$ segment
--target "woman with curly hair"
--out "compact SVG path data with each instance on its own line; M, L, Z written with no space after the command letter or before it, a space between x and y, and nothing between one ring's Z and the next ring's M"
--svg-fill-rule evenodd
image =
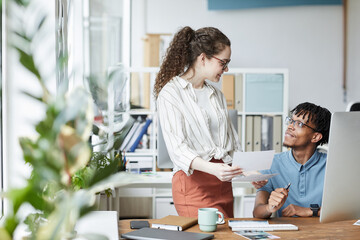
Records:
M169 155L174 165L172 184L173 199L177 212L181 216L197 217L199 207L213 207L224 213L226 218L233 218L233 197L231 179L242 173L242 169L236 166L231 166L233 153L241 150L237 133L232 124L228 114L225 97L220 90L205 81L219 82L223 73L228 71L231 53L230 41L218 28L208 27L202 28L195 31L189 27L184 27L176 33L168 49L155 82L154 93L157 103L158 115Z

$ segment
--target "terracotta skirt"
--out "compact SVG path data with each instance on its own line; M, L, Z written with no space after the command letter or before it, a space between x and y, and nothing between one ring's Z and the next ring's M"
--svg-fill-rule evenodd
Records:
M202 208L209 207L216 208L223 213L225 218L233 218L233 203L234 201L231 182L222 182L217 177L204 172L195 170L192 175L188 176L182 171L176 172L172 179L172 194L175 207L179 216L194 217L198 217L198 208ZM223 160L213 160L210 162L223 163Z

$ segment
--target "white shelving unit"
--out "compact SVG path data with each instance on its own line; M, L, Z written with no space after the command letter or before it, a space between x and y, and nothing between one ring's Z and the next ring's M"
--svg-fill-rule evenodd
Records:
M241 141L243 149L246 151L246 147L247 141L246 137L247 131L247 116L281 116L280 128L280 132L276 132L280 136L279 149L277 152L286 150L285 148L281 148L283 135L285 128L283 121L288 114L288 105L289 73L288 69L262 68L231 68L225 75L230 75L234 76L234 81L241 80L241 84L242 92L240 97L236 96L237 92L238 91L234 90L234 96L233 103L234 109L238 109L238 114L241 124L238 124L239 137ZM278 111L269 111L265 110L261 111L254 111L248 107L247 96L247 83L249 79L252 75L271 76L281 76L275 84L281 84L281 98L282 100L281 105L276 107ZM266 100L270 100L263 96L259 96L258 95L259 99L257 104L260 105ZM239 86L236 82L234 85L235 87ZM221 84L216 85L221 89ZM251 151L257 151L255 148ZM266 78L261 81L265 82ZM275 87L270 85L273 89ZM277 88L277 92L280 92Z

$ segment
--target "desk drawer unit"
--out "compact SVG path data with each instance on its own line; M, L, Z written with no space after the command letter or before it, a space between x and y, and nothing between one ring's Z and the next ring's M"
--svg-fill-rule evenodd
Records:
M157 197L155 201L155 205L156 209L155 214L156 214L155 218L158 219L164 217L168 215L178 215L175 208L173 201L173 199L169 197Z

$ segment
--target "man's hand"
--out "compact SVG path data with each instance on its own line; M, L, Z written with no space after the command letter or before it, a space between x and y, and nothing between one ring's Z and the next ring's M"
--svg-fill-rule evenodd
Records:
M311 209L309 208L302 207L292 204L288 205L286 208L282 210L282 215L283 217L287 217L296 216L294 215L301 217L309 217L313 214Z
M268 183L268 180L265 180L261 181L251 182L253 186L257 189L258 189L264 186Z
M284 204L285 203L288 196L288 190L287 190L284 188L278 188L271 192L268 202L268 207L267 211L272 213L275 212L281 208Z

